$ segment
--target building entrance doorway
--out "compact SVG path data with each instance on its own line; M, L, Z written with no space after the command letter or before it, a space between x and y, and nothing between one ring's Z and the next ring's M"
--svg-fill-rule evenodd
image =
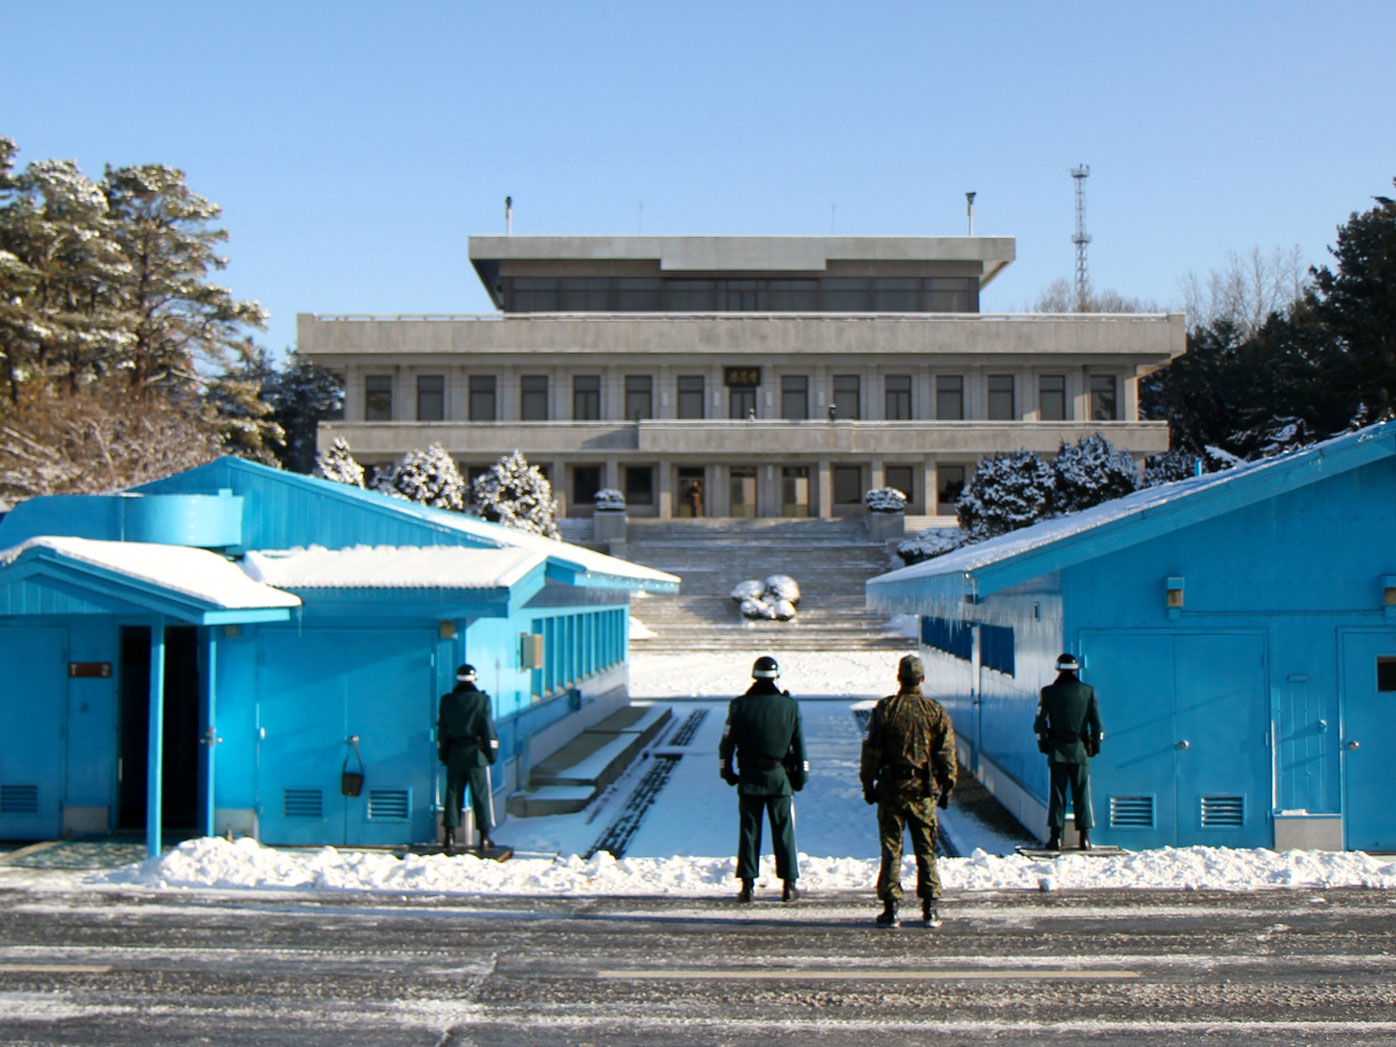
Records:
M789 517L808 517L810 513L810 485L809 468L805 466L787 466L782 468L781 505L781 515Z
M757 476L755 467L732 467L729 471L729 514L733 517L755 517L757 513Z
M706 516L706 495L705 470L701 467L679 467L677 471L677 500L674 514L679 517L694 518Z
M197 629L189 626L173 626L165 628L165 653L161 827L181 831L196 829L200 786L198 781L200 672ZM122 627L121 632L118 828L137 830L147 827L147 806L151 653L151 627Z

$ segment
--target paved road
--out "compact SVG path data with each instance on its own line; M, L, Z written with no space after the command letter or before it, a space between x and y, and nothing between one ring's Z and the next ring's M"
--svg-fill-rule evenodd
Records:
M793 907L766 898L745 909L723 899L459 899L365 896L49 893L0 890L0 1043L87 1045L217 1044L664 1045L712 1044L821 1045L1014 1043L1180 1045L1194 1042L1396 1044L1396 893L1347 890L1274 892L1252 895L1122 892L949 895L942 930L875 928L870 898L845 894L809 897Z

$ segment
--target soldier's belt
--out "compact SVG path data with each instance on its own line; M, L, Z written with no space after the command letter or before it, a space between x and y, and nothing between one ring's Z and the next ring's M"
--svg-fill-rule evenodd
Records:
M782 761L778 759L769 757L750 757L745 759L739 758L739 765L744 768L749 767L764 771L770 771L782 766Z
M885 770L885 777L897 781L906 781L922 777L924 772L920 766L903 764L890 767Z

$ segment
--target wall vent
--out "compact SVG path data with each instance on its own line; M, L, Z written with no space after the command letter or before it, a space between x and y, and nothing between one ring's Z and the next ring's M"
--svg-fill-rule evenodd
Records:
M1109 801L1109 816L1111 828L1134 829L1154 829L1154 798L1150 796L1110 796Z
M323 792L319 789L299 789L289 788L284 790L283 799L283 815L288 818L303 818L320 819L324 817L323 804Z
M38 785L0 785L0 814L25 815L39 814Z
M1202 796L1200 803L1200 818L1202 828L1241 828L1245 823L1245 800L1243 795L1222 795L1220 796Z
M368 818L372 820L393 820L404 821L409 818L410 808L410 790L401 790L370 790L368 796Z

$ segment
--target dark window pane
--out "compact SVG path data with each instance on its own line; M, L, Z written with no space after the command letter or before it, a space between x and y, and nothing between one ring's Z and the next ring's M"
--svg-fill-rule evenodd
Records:
M505 311L523 312L558 311L558 283L555 277L517 277L506 284Z
M561 311L608 311L610 307L610 288L609 279L602 277L564 277L559 280L559 303Z
M674 311L714 311L716 307L716 284L714 280L670 279L665 282L664 291L667 309Z
M910 503L915 497L915 471L912 466L898 465L890 465L885 468L885 485L903 493Z
M912 380L910 375L888 375L885 380L885 418L889 420L910 420L912 416Z
M944 420L959 420L964 418L963 389L963 378L959 376L938 376L936 380L936 393L937 397L936 418Z
M659 278L616 278L615 283L615 310L626 312L657 312L662 310L661 282Z
M597 493L601 487L602 470L600 466L577 465L573 467L572 501L575 505L588 505L594 502Z
M440 421L445 419L444 400L444 376L418 376L417 381L417 419L421 421Z
M729 279L718 281L718 308L723 311L757 311L765 308L766 292L766 282L754 280L735 280Z
M625 376L625 417L626 421L653 417L652 404L652 378L648 376Z
M782 516L805 517L810 515L810 484L808 467L801 466L795 467L787 466L782 469Z
M966 477L966 468L962 465L947 465L937 465L937 514L942 515L952 515L956 514L955 503L965 487Z
M832 404L836 411L838 418L855 420L861 418L860 375L836 375L833 379L833 395Z
M821 281L821 287L824 311L845 312L868 312L870 302L868 284L868 280L864 278L827 278Z
M702 419L705 415L705 381L703 376L679 376L677 380L677 416L681 419Z
M1016 418L1016 409L1014 393L1014 381L1012 375L989 375L988 380L988 419L993 420L1012 420Z
M1115 377L1110 375L1091 375L1090 380L1090 408L1092 421L1109 421L1118 419L1117 388Z
M521 384L520 416L523 421L542 421L548 419L548 376L522 376Z
M1067 410L1065 376L1059 375L1045 375L1039 377L1039 409L1041 421L1060 421L1068 418Z
M787 420L799 420L808 419L809 413L808 378L804 376L783 376L781 380L781 393L782 417Z
M494 376L484 376L477 375L469 377L469 417L471 421L494 421L496 417L496 405L495 401L496 383Z
M833 470L833 500L836 505L846 506L860 503L863 495L862 470L860 466L835 466Z
M756 389L749 387L729 387L729 418L736 419L742 419L755 418L756 406Z
M653 467L645 466L626 466L624 470L625 476L625 496L628 504L641 505L653 504L654 496L653 482L654 474Z
M974 313L978 312L978 282L972 278L933 278L929 280L928 307L932 312L961 312Z
M884 278L873 279L873 310L880 312L913 312L922 310L921 280L917 278Z
M757 478L755 469L748 467L732 467L729 472L729 512L732 517L755 517L757 504Z
M796 280L770 280L769 303L768 308L772 311L796 311L813 312L819 310L819 286L817 281L812 279Z
M1386 656L1377 656L1377 691L1382 692L1391 692L1396 691L1396 657Z
M392 375L366 376L364 380L365 414L365 421L387 421L392 419Z
M573 420L597 421L601 419L601 404L600 400L601 386L600 376L590 375L580 375L573 378Z

